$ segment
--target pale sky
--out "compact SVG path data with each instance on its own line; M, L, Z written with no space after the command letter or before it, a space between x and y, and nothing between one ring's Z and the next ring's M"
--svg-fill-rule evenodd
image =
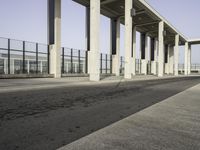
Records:
M23 40L42 43L47 43L47 0L0 0L0 37ZM200 38L200 18L199 20L200 13L199 8L200 4L200 0L145 0L164 17L183 34L188 38ZM85 49L85 8L71 0L62 0L62 46L67 47L79 49ZM101 17L101 31L100 44L101 52L109 53L110 45L110 20L102 15ZM200 63L200 46L192 46L192 63ZM121 55L125 54L124 53L124 28L122 25L121 30ZM184 47L180 47L180 63L182 63L184 59ZM137 55L139 51L139 33L137 33Z

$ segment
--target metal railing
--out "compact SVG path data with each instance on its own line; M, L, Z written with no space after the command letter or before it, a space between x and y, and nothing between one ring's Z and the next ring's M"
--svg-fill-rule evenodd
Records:
M61 61L62 65L61 66L61 70L62 74L86 74L87 72L87 51L83 50L79 50L70 48L62 48Z
M123 75L124 74L125 66L125 57L121 56L120 59L120 74Z
M30 42L18 40L4 38L0 38L0 74L48 74L49 72L49 46L45 44Z
M103 74L112 74L112 55L106 54L101 53L100 56L100 73Z

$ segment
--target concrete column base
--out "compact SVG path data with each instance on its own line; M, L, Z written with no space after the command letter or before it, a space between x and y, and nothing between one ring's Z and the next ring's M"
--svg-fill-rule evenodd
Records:
M112 58L112 73L116 75L116 76L120 76L120 57L117 55L113 55Z
M132 76L135 76L136 74L136 65L135 67L136 63L135 65L135 59L133 58L131 58L131 70Z
M169 74L169 63L165 63L165 74Z
M89 73L91 82L92 81L100 81L100 54L98 52L94 52L90 51L88 53L88 65L90 66L89 69L90 67Z
M141 74L147 75L147 61L143 59L142 61L141 59Z
M154 75L158 74L157 73L156 69L157 69L156 65L156 61L151 61L151 73Z
M61 57L60 59L61 53L60 46L57 46L55 43L54 45L50 45L50 74L53 74L54 76L54 78L61 78Z

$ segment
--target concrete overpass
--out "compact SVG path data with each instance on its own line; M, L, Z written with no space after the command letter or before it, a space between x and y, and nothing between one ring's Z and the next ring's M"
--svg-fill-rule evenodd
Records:
M142 66L141 70L142 74L147 75L148 47L147 37L151 37L151 50L150 54L152 73L161 77L166 73L178 76L179 48L180 45L185 45L185 75L189 75L191 68L191 44L200 44L200 40L189 40L173 26L144 0L72 0L86 7L86 48L88 51L88 72L92 81L98 81L100 78L100 70L99 72L100 63L99 59L100 55L100 42L99 38L100 34L100 14L103 14L111 19L111 54L113 55L112 68L114 74L119 75L120 59L120 24L125 24L125 70L124 77L127 79L131 79L136 73L135 65L136 53L136 31L141 33L141 66ZM50 68L50 73L55 75L55 77L61 77L60 46L61 48L61 0L48 0L48 24L49 28L48 36L50 47L50 56L51 61Z

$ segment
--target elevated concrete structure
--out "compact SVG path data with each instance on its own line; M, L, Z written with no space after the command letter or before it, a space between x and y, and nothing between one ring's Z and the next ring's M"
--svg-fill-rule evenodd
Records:
M103 14L111 19L111 54L113 55L112 70L113 73L118 76L120 65L119 61L120 47L120 23L125 25L125 64L124 77L129 79L136 74L135 64L136 56L135 58L136 50L136 31L141 32L141 73L145 75L147 74L148 51L147 38L148 37L158 40L158 50L156 45L151 46L151 55L155 55L151 57L151 73L162 77L165 73L170 74L178 75L179 49L179 45L185 45L185 75L190 74L191 56L191 44L200 44L200 39L193 40L189 40L174 27L163 17L156 11L144 0L72 0L86 7L86 48L88 51L88 57L87 68L90 75L90 80L97 81L100 79L99 63L99 54L100 52L99 48L100 14ZM56 77L60 77L59 73L60 69L58 57L60 53L59 47L61 42L60 37L60 2L53 0L48 0L50 5L48 13L49 15L49 44L52 44L51 71ZM171 45L167 51L167 63L164 58L165 58L164 45ZM174 45L174 52L171 51Z

